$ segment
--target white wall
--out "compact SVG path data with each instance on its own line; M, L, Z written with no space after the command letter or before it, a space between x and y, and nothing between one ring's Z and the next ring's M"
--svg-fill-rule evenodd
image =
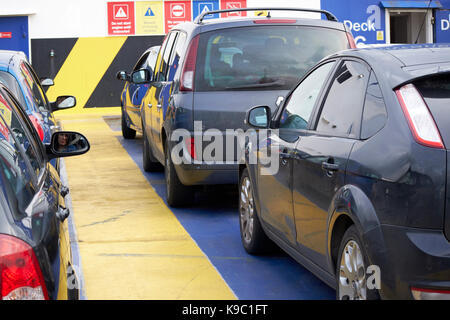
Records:
M9 15L29 15L29 33L31 39L46 38L96 37L102 37L107 36L107 0L0 0L0 16ZM320 8L320 0L247 0L247 7L281 7ZM293 15L293 13L277 13L273 12L271 16L280 16ZM303 14L301 16L312 16L307 14ZM312 17L318 17L313 14Z

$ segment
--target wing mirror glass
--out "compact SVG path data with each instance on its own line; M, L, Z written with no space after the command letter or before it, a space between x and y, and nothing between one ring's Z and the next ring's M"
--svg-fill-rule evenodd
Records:
M90 145L86 137L81 134L77 132L64 131L55 132L52 136L51 142L47 150L47 154L50 159L54 158L71 156L80 155L85 153L89 151Z
M138 84L148 83L153 81L152 76L153 75L149 70L145 69L139 69L141 70L134 71L131 76L131 79L133 83Z
M124 71L119 71L118 73L117 71L116 78L119 80L128 81L129 79L129 75Z
M51 108L52 113L54 111L67 109L72 108L76 106L76 98L73 96L59 96L56 100L55 102L51 103Z
M258 128L268 128L269 126L271 109L267 106L256 106L247 111L245 123L253 127Z
M54 85L54 83L53 79L47 78L43 78L45 79L41 79L41 86L44 86L49 87Z

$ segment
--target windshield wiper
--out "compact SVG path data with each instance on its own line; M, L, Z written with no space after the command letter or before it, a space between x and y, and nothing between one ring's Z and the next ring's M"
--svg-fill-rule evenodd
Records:
M242 85L236 86L225 87L224 89L227 90L246 89L258 88L277 87L285 86L286 84L286 82L281 80L277 80L277 81L266 83L255 83Z

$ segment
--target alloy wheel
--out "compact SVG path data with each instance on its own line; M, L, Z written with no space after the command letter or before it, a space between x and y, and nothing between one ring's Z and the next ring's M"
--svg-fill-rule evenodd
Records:
M346 244L342 253L339 272L339 299L344 300L366 300L367 298L366 276L363 255L357 242L353 240L349 240Z
M240 195L240 218L241 222L242 234L244 241L248 243L252 240L254 223L254 203L252 191L251 183L248 177L245 177L242 182L241 186Z

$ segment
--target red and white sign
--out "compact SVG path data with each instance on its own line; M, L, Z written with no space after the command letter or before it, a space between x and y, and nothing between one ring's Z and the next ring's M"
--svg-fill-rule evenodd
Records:
M247 6L246 0L221 0L221 9L225 10L230 9L235 9L246 8ZM237 12L223 13L222 12L221 17L235 17L246 16L246 12L244 11L239 11L241 12Z
M0 38L10 38L8 39L12 38L12 32L0 32Z
M165 9L164 7L165 13L165 33L169 32L174 26L180 23L191 21L192 17L191 16L191 1L165 1L164 3Z
M135 33L135 21L134 6L134 2L107 2L108 10L108 35L131 35Z

